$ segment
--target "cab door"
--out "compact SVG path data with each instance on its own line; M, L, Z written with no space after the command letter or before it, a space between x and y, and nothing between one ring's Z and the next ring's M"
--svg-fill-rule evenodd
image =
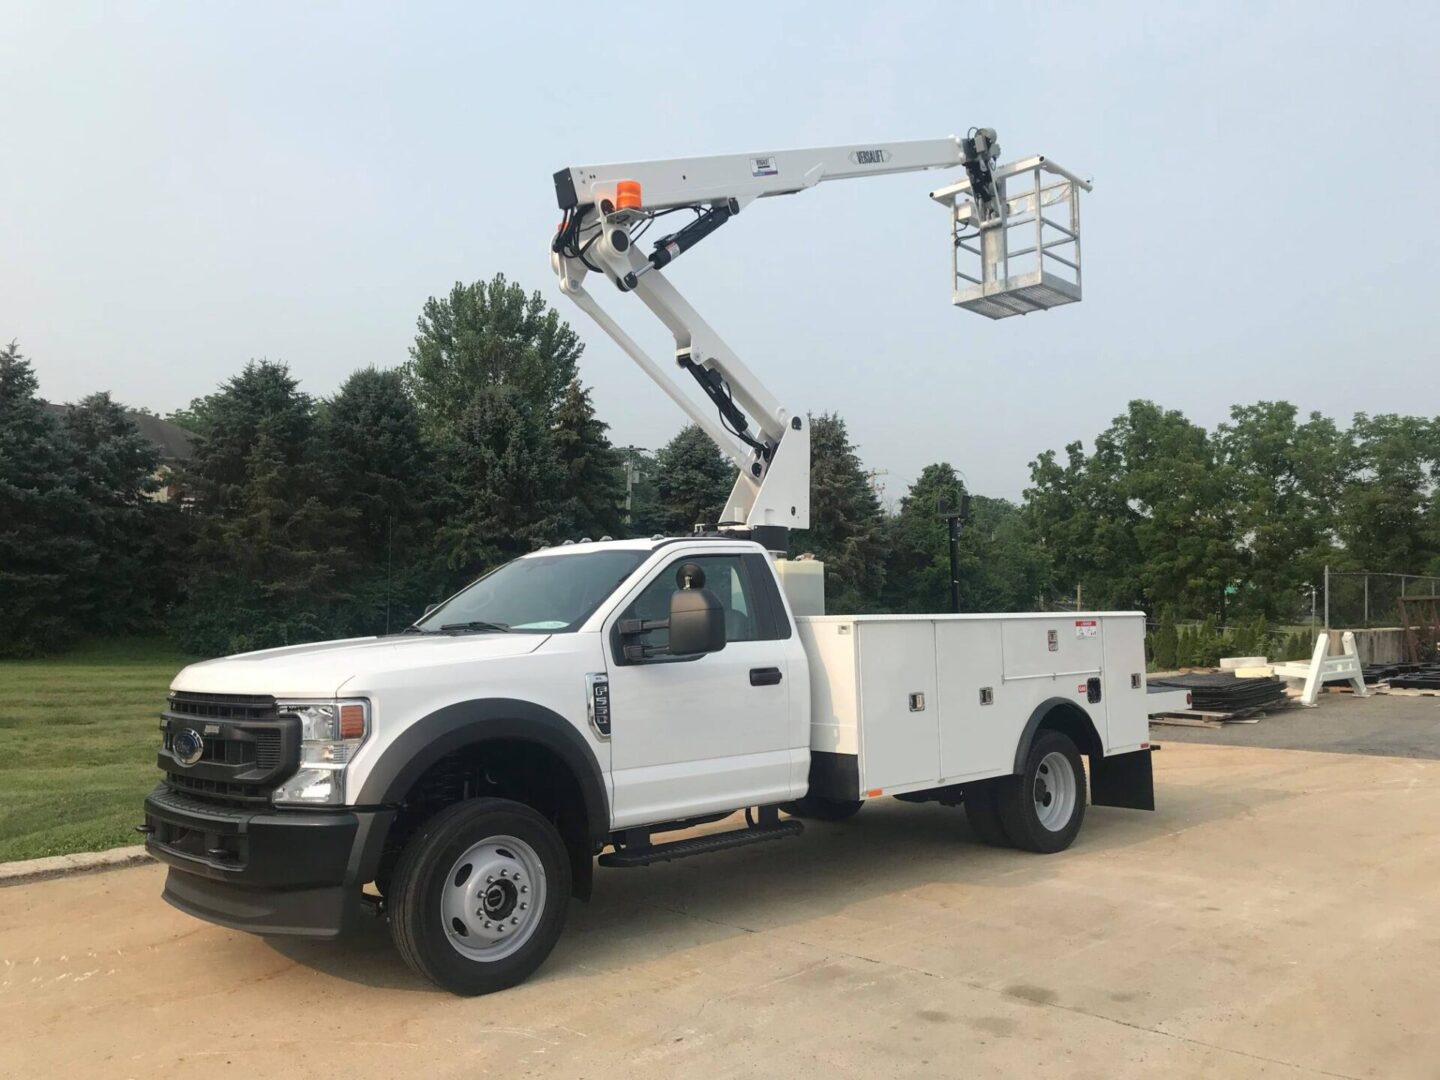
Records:
M676 820L707 813L778 802L790 798L791 752L788 728L791 689L787 642L778 639L777 618L789 630L783 611L775 612L751 558L739 553L697 554L692 550L665 561L605 623L611 718L611 757L614 827L619 828ZM663 651L668 635L663 629L621 639L617 624L622 619L666 620L681 565L695 563L705 572L705 587L719 598L726 617L726 646L718 652L691 657L657 656L627 661L624 645L642 643Z

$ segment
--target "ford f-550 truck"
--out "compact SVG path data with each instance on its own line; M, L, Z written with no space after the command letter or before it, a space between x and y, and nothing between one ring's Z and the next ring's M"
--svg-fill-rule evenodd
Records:
M930 194L950 211L953 303L996 320L1080 300L1079 194L1091 186L1040 155L1001 166L993 129L943 139L567 168L553 176L562 220L549 249L560 286L732 458L738 474L720 522L709 536L566 544L519 558L482 577L398 636L294 646L193 664L177 676L162 722L161 782L145 803L147 848L170 866L165 899L210 922L264 934L336 937L369 908L388 917L397 949L415 970L457 993L483 993L519 982L544 960L560 933L570 896L590 896L594 866L632 867L795 835L805 819L843 820L878 796L962 805L981 840L1044 853L1066 849L1082 825L1087 793L1095 804L1153 809L1141 613L878 616L825 615L820 563L783 559L791 530L809 526L809 419L779 403L661 272L755 200L796 193L830 180L963 165L967 177ZM719 419L681 391L584 288L590 273L641 299L675 337L675 367L695 379ZM687 223L642 254L638 242L654 221L677 211ZM743 811L744 827L666 841L656 839Z
M963 805L979 838L1036 852L1057 852L1072 843L1085 815L1087 775L1094 803L1153 809L1140 613L795 617L768 552L751 541L719 536L568 544L519 558L482 577L400 635L274 649L193 664L176 677L162 722L161 783L144 803L148 851L170 865L164 897L177 908L217 924L269 935L338 936L371 909L388 917L398 950L415 970L457 993L483 993L519 982L544 961L561 931L569 898L590 896L594 865L632 867L797 834L803 818L841 820L879 796ZM746 826L664 843L662 834L725 818L746 808Z

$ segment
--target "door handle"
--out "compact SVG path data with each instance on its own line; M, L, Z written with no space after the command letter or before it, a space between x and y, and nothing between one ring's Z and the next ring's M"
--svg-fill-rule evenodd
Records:
M781 670L777 667L766 667L762 668L751 668L749 674L751 686L764 686L780 684L782 677Z

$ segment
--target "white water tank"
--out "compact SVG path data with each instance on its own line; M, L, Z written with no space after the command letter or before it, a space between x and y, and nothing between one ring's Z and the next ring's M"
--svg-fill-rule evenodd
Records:
M791 559L775 558L774 563L778 577L794 615L799 616L825 615L824 579L824 563L812 558Z

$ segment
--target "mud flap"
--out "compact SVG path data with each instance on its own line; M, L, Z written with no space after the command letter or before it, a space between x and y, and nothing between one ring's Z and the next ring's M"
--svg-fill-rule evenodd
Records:
M1155 807L1153 778L1152 751L1147 749L1106 757L1090 756L1091 805L1118 807L1153 811Z

